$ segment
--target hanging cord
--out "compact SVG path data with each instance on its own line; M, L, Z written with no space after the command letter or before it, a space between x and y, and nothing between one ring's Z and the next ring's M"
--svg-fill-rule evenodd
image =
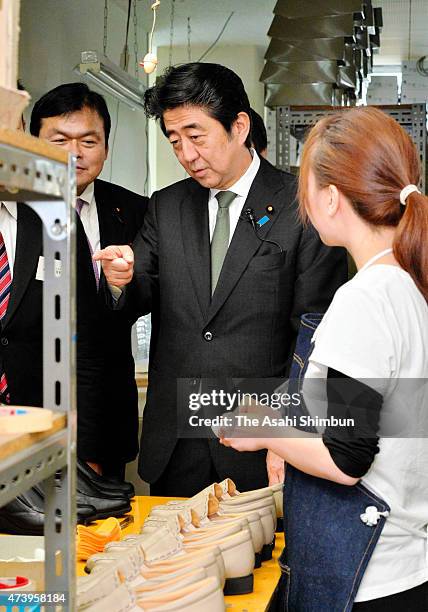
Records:
M154 32L156 23L156 19L157 9L160 5L160 0L156 0L151 6L151 8L153 11L153 19L152 28L149 37L149 53L152 53L152 45Z
M411 58L411 41L412 21L412 0L409 0L409 13L408 34L408 60L412 59Z
M187 51L188 61L190 64L191 60L191 35L192 31L191 30L190 15L187 19Z
M138 56L139 58L138 41L138 32L137 9L137 3L136 5L137 0L133 0L133 13L134 35L134 50L135 64L134 69L136 78L139 79L139 63Z
M127 46L128 41L129 31L130 20L131 10L132 0L128 0L127 23L126 21L126 32L125 43Z
M128 6L126 26L125 44L121 55L120 66L126 71L128 70L129 60L129 51L128 44L129 30L131 10L132 0L128 0Z
M143 59L139 64L143 67L146 74L151 74L156 68L158 61L157 56L152 52L153 38L156 22L156 11L160 4L160 0L157 0L150 6L153 11L153 22L151 31L149 37L149 49Z
M103 52L104 56L107 56L107 37L108 17L108 0L105 0L104 7L104 18L103 39Z
M217 44L225 30L229 22L234 14L234 12L232 11L222 28L219 34L213 43L197 61L200 62L206 57L215 46Z
M175 0L171 0L170 26L170 31L169 52L169 66L170 68L172 64L173 50L174 26L175 10Z

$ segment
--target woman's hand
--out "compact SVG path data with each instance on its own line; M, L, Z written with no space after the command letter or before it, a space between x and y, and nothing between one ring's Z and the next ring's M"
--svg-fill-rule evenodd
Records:
M265 433L265 429L262 424L265 416L277 415L270 406L264 406L250 400L251 401L240 405L237 409L231 416L235 419L235 423L229 427L222 427L219 431L219 439L220 443L241 452L257 451L267 448L267 438L264 437ZM246 419L239 422L239 418ZM238 421L238 425L234 424Z
M220 437L220 443L225 446L233 448L236 450L241 452L246 451L255 451L260 450L266 448L266 444L264 439L260 438L231 437L231 438Z
M284 459L270 450L268 450L266 458L266 463L269 482L269 485L271 485L284 482L285 468L285 464Z

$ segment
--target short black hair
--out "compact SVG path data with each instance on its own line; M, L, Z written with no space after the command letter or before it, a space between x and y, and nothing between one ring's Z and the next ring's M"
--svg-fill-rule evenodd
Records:
M258 154L267 149L267 133L265 125L262 118L255 110L251 108L251 124L252 122L251 138L254 148Z
M144 104L146 115L160 120L160 125L164 135L166 132L163 117L163 112L185 105L193 105L201 107L213 118L219 121L229 134L231 131L232 125L240 112L245 112L250 118L250 103L242 81L238 75L228 68L218 64L194 62L168 68L152 88L146 90L144 97ZM249 133L245 145L251 147L251 137Z
M65 115L81 110L85 107L89 108L98 113L104 124L105 142L107 148L111 125L111 120L107 105L103 96L93 91L84 83L76 82L61 85L51 90L45 94L36 102L32 111L30 123L30 133L35 136L39 136L42 120L51 117Z

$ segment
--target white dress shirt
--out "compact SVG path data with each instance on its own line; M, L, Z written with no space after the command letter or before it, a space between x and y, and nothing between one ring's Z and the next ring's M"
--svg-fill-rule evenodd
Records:
M254 149L250 149L252 157L252 162L242 177L233 185L226 190L231 191L237 194L237 196L228 207L229 213L230 229L229 244L230 244L242 210L253 182L260 166L260 161L259 157ZM218 208L218 202L215 196L221 190L217 189L210 189L210 194L208 203L209 211L209 221L210 243L212 239L215 227Z
M90 183L79 197L82 200L87 203L81 209L80 218L88 240L91 246L93 253L100 248L100 236L99 223L96 203L94 193L94 183ZM97 262L98 270L100 274L100 262Z
M11 276L13 279L13 270L15 258L17 230L17 203L8 201L9 202L0 202L0 228L5 244Z

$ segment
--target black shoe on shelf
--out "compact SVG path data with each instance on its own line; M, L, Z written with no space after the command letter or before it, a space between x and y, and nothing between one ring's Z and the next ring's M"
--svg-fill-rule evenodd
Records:
M96 472L84 461L80 459L77 459L77 472L78 476L81 476L92 482L95 487L102 491L109 492L119 492L129 498L134 497L135 493L134 487L132 483L111 479L100 475Z
M87 470L78 468L76 485L77 491L76 502L77 522L85 524L95 520L104 519L112 516L119 517L131 511L129 499L134 487L129 483L113 483L98 475L85 463ZM0 533L5 533L17 535L44 535L44 508L45 496L42 484L35 486L0 508ZM96 475L96 479L90 478L91 473Z
M107 489L103 488L93 481L88 478L79 472L77 472L76 485L77 492L86 495L109 500L119 500L129 502L129 497L123 492L116 489Z
M96 507L96 518L99 519L107 518L111 516L121 516L131 510L131 507L128 496L117 491L108 491L100 489L91 481L78 472L76 483L78 505L87 504Z
M95 516L90 520L96 520L105 519L111 517L120 517L131 511L131 506L127 498L117 499L95 497L83 494L78 491L77 496L77 502L79 506L84 505L89 505L94 507L96 512Z
M78 496L77 495L76 500L77 523L85 525L94 521L97 520L97 510L95 506L88 504L83 504L85 503L80 504Z
M44 513L44 493L40 486L36 485L27 491L21 497L25 498L26 503L39 512Z
M5 533L19 535L44 535L44 513L32 507L31 502L23 495L21 495L0 508L0 532Z
M96 520L97 511L95 507L87 504L79 504L76 499L76 515L77 523L85 525L90 522ZM44 513L44 504L45 494L42 485L36 485L26 492L25 497L31 504L34 508L43 513Z

